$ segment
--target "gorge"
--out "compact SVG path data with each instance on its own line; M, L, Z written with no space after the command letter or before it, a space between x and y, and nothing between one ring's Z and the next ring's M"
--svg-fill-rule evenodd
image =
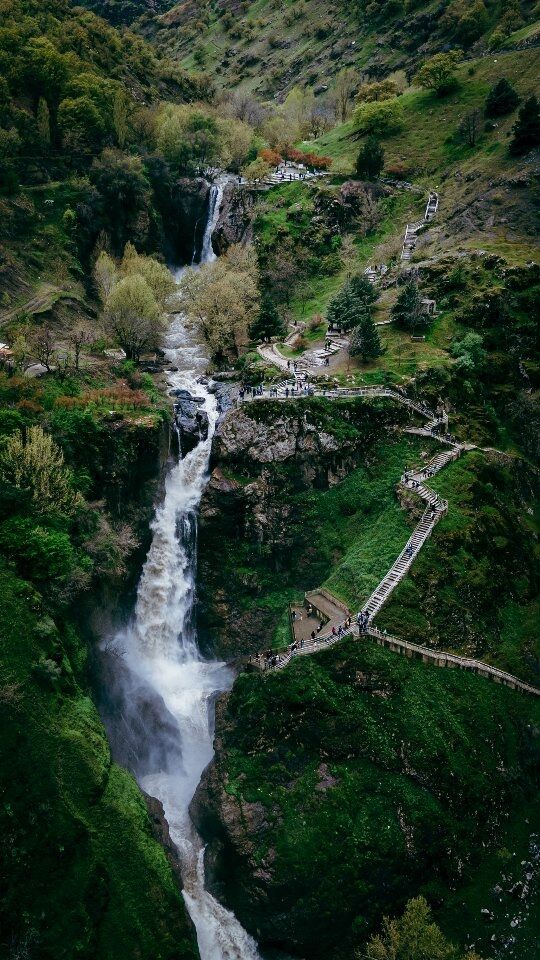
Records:
M144 792L161 801L172 840L180 856L184 898L195 926L201 960L259 960L256 944L226 909L205 889L203 847L190 820L189 807L202 772L212 758L214 699L232 686L233 674L224 662L204 659L199 649L194 615L198 509L207 478L212 440L218 412L216 399L204 375L208 362L202 345L187 327L181 314L174 316L166 341L166 358L176 370L168 376L170 389L201 397L208 422L206 436L167 472L163 497L152 523L152 542L140 579L132 623L102 646L108 659L122 663L111 696L119 698L111 712L122 719L122 739L112 731L113 742L124 742L118 759L126 761L125 738L132 745L128 763ZM207 221L203 235L200 263L213 261L212 235L219 215L222 187L214 184L210 189ZM144 750L136 739L143 734ZM147 720L141 732L141 716ZM149 696L153 709L147 710Z

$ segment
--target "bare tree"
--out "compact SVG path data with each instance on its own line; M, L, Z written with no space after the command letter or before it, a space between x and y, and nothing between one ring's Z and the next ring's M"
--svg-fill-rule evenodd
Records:
M335 94L338 112L342 123L346 121L351 101L358 86L358 77L353 68L344 68L337 74L335 89Z
M55 354L55 339L52 331L48 326L35 331L32 337L32 347L38 361L46 367L50 373L51 363Z
M480 131L481 121L481 114L478 109L474 109L462 119L459 130L461 137L470 147L474 147L476 145Z
M90 345L94 339L94 335L90 329L81 323L75 325L69 333L67 338L69 343L73 350L74 358L74 364L75 370L79 371L81 353L84 347Z

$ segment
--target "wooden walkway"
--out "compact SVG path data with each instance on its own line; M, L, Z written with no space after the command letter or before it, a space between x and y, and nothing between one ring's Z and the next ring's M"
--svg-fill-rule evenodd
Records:
M439 650L435 650L392 637L374 627L372 621L405 576L441 517L448 511L448 502L427 486L425 481L434 476L448 464L456 460L465 451L471 448L471 444L458 444L446 433L441 436L436 431L449 425L446 413L436 414L424 404L407 397L399 391L388 387L370 387L355 389L340 388L330 391L310 389L309 395L305 386L297 386L296 381L286 381L277 388L277 395L263 394L252 399L260 402L269 399L284 401L304 396L355 397L390 397L426 419L425 428L405 428L406 432L418 434L438 440L446 448L419 469L404 472L400 480L401 487L419 497L427 505L420 520L399 556L353 620L345 605L323 588L306 595L306 600L318 609L330 621L314 639L302 639L281 651L273 651L270 659L262 656L254 662L263 670L282 670L294 657L312 654L335 644L346 636L371 636L381 645L410 657L421 657L423 661L438 666L468 670L526 694L540 696L540 690L508 673L483 662ZM343 610L342 622L336 622L338 610ZM326 607L331 608L331 617ZM246 397L244 403L252 398Z

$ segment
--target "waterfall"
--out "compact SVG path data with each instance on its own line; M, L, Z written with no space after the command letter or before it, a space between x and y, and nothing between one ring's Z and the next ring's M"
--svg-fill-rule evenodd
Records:
M186 906L195 925L201 960L260 960L256 944L235 918L204 887L203 845L189 818L189 806L203 771L213 756L213 705L216 695L230 689L234 677L224 662L204 660L198 649L193 610L195 595L198 508L207 479L212 439L217 419L217 403L201 376L208 364L201 347L179 313L173 318L166 343L167 355L176 370L169 378L171 387L186 389L202 398L209 421L208 437L171 468L166 479L163 501L157 509L152 524L153 537L140 580L134 614L130 624L102 646L115 666L115 694L119 701L116 738L130 738L128 762L142 789L162 802L173 842L178 848L182 870ZM210 240L218 216L222 189L213 185L203 246L202 263L215 259ZM145 739L143 764L132 741L141 736L141 716Z
M210 189L208 216L206 225L203 237L200 262L204 264L212 262L217 259L212 246L212 236L218 221L223 194L223 186L220 182L212 185Z

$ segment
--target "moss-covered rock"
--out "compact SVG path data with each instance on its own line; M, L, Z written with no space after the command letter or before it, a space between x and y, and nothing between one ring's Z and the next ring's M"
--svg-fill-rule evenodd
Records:
M187 960L198 956L178 883L164 851L153 835L144 800L132 777L112 763L107 740L94 705L80 683L77 656L84 660L83 646L72 628L66 629L40 614L41 601L30 585L3 568L0 575L2 600L1 637L0 711L3 734L0 743L0 825L1 865L0 952L4 956L23 956L55 960L77 956L91 960Z

